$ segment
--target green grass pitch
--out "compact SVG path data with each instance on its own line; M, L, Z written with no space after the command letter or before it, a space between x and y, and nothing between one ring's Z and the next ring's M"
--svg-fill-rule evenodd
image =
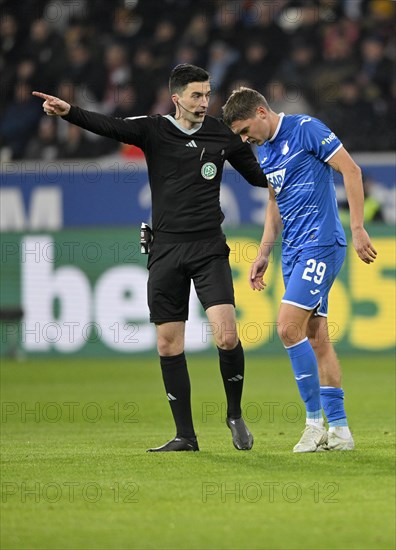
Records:
M303 411L286 357L248 355L244 399L244 414L256 440L251 452L238 452L233 448L229 431L224 424L224 396L215 351L208 355L189 358L195 426L201 449L199 453L146 454L146 448L164 443L174 435L169 406L163 390L159 366L156 357L133 357L126 359L79 360L75 359L30 360L20 363L3 360L1 370L2 394L1 549L380 549L395 548L394 441L394 358L389 356L342 356L347 410L357 449L349 453L292 454L291 449L298 439L304 423Z

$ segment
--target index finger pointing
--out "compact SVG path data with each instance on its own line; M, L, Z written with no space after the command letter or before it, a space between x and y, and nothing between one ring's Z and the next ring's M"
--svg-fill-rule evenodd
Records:
M33 91L32 94L33 95L41 98L45 100L48 100L55 99L54 96L51 96L41 92Z

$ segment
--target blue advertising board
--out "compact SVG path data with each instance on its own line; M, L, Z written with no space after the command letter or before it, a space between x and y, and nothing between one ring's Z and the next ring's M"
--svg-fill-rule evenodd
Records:
M1 216L0 227L2 231L53 229L100 226L121 226L134 225L150 221L151 201L147 169L144 161L124 160L118 156L104 161L91 161L17 162L3 163L1 174ZM268 194L266 190L250 186L237 172L227 165L223 175L221 194L221 204L225 217L225 226L236 226L242 223L262 225ZM360 164L364 172L381 186L386 196L385 202L389 204L388 194L395 191L395 167L393 155L387 154L382 156L370 155L361 155Z

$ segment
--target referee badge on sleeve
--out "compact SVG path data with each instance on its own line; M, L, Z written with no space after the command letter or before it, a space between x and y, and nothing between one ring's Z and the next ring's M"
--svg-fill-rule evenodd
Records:
M215 164L211 162L207 162L202 166L201 170L201 174L204 179L209 180L213 179L216 176L217 172L217 168Z

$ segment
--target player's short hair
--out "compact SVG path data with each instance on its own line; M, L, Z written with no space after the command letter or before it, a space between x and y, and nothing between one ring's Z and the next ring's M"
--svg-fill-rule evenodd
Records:
M204 82L208 81L210 77L208 72L202 68L194 65L185 63L177 65L171 72L169 80L169 89L171 94L178 93L182 93L189 83L194 82Z
M232 92L222 109L224 122L229 126L236 120L246 120L255 116L257 107L262 106L269 110L270 108L267 101L264 96L257 91L246 87L241 87Z

